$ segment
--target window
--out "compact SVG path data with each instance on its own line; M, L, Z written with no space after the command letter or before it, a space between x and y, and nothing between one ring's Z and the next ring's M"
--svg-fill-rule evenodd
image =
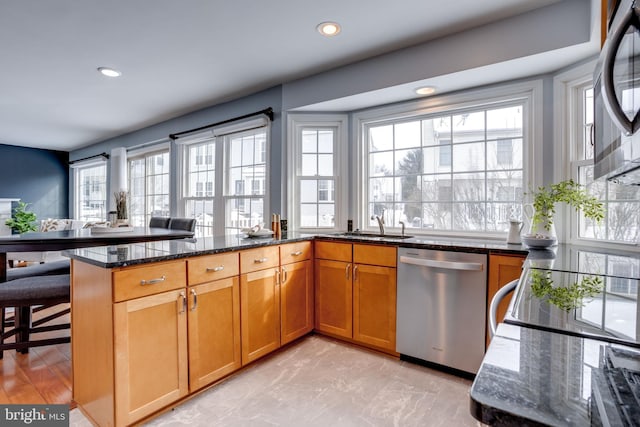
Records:
M339 115L289 115L289 134L292 138L289 143L289 167L294 178L289 183L289 201L290 227L298 229L318 230L345 228L347 205L345 185L347 181L345 168L346 148L346 117Z
M170 167L169 156L169 149L161 151L149 152L136 156L134 155L128 158L130 203L130 222L135 226L143 226L147 224L152 216L170 216L170 210L170 182L169 171Z
M525 143L524 120L526 100L501 101L461 109L444 110L435 114L423 113L407 114L364 123L363 130L364 178L367 191L364 195L364 212L369 228L377 224L371 217L383 214L388 227L398 227L400 221L413 228L442 231L465 231L483 233L507 232L510 217L521 215L524 180L523 156Z
M573 112L579 123L580 129L574 133L571 154L572 158L571 167L572 173L577 182L587 186L589 192L603 202L605 209L605 219L599 224L587 219L583 215L573 214L578 219L572 223L577 225L572 233L579 239L585 239L618 243L637 243L640 239L640 187L634 186L625 186L602 180L594 181L593 176L593 148L591 143L593 120L593 89L591 80L574 85L570 104Z
M194 142L185 142L183 153L184 159L183 165L185 178L182 201L182 206L185 216L196 217L196 236L231 235L238 234L241 229L265 223L265 205L268 174L267 154L269 128L266 124L266 119L260 119L260 127L249 125L244 127L244 131L236 125L233 133L225 133L223 129L210 131L192 138Z
M107 200L106 193L106 184L107 178L106 163L102 162L99 164L94 163L82 166L74 166L75 198L74 204L75 208L74 218L84 221L104 221L107 217L106 204Z

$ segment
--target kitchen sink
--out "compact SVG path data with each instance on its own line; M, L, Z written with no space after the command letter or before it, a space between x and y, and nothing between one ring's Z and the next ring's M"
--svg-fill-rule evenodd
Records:
M386 233L382 235L378 233L356 232L342 232L340 233L335 233L334 236L356 237L360 237L380 239L405 239L412 238L415 236L410 235L406 235Z

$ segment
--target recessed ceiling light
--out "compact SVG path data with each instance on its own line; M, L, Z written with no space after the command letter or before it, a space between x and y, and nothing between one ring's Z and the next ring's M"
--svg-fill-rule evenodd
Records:
M318 32L324 36L330 37L339 34L341 30L341 28L339 24L334 22L324 22L320 24L317 27Z
M105 76L112 77L117 77L121 76L122 73L119 71L111 68L105 67L100 67L96 69Z
M436 90L436 88L432 86L426 86L422 87L415 89L415 93L419 95L428 95L433 94Z

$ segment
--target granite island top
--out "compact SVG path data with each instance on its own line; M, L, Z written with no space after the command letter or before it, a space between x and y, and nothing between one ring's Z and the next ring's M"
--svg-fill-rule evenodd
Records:
M606 342L507 324L500 324L486 354L470 391L470 409L473 416L483 423L500 426L537 426L541 425L562 426L587 426L591 425L636 426L640 424L640 409L638 405L619 404L608 379L624 371L634 373L636 380L640 377L640 350ZM636 393L640 385L636 383ZM619 407L624 409L620 415Z
M390 237L347 235L343 233L327 234L289 232L280 239L270 238L249 238L243 235L233 235L209 237L202 237L178 240L93 247L64 251L63 254L74 259L105 268L111 268L171 260L194 256L205 255L275 245L318 239L329 241L373 244L442 250L462 251L466 252L515 254L526 255L528 251L523 245L508 244L498 240L482 240L478 239L418 237L403 239Z

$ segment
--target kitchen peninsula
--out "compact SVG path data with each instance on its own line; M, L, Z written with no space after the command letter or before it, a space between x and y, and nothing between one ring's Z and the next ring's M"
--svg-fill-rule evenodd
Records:
M83 413L97 425L129 425L167 409L238 369L315 329L334 337L395 355L395 255L397 246L442 248L501 256L515 255L521 260L525 252L520 245L454 240L397 239L374 237L296 234L291 232L283 239L244 239L236 236L216 237L77 249L65 253L72 258L72 330L73 396ZM375 313L353 311L354 332L340 335L325 327L335 318L336 311L329 310L323 319L314 296L313 259L322 266L325 258L334 258L339 253L325 255L321 249L314 253L313 247L352 249L359 276L367 274L367 283L377 283L376 289L388 291L361 294L359 301L367 307L367 297L376 308ZM381 267L365 268L367 263L379 263ZM344 280L345 272L344 267L337 278ZM351 307L343 307L350 314Z
M519 245L461 239L403 239L357 236L296 234L291 232L283 239L245 239L235 236L168 241L73 250L66 253L73 259L73 341L74 398L84 413L98 425L126 425L143 420L171 407L240 368L315 329L323 333L314 301L314 260L322 265L323 259L339 257L337 251L330 256L313 250L319 243L378 248L414 247L489 254L489 276L497 276L504 285L507 276L490 271L501 265L520 275L520 264L503 260L522 260L528 251ZM471 391L472 414L484 422L511 425L526 421L533 424L580 423L589 418L590 375L584 372L598 368L606 349L617 346L604 341L569 335L520 322L512 317L501 325L489 348ZM539 267L553 262L559 268L574 258L586 256L597 265L609 265L619 260L611 253L604 263L599 252L576 251L573 247L562 245L552 253L553 259L533 259ZM334 331L328 335L393 354L386 346L382 327L378 337L339 337ZM218 325L214 332L198 327L201 322ZM564 392L565 401L551 397ZM216 303L215 313L205 308ZM209 346L213 341L219 344L218 348ZM107 367L96 371L95 365Z

